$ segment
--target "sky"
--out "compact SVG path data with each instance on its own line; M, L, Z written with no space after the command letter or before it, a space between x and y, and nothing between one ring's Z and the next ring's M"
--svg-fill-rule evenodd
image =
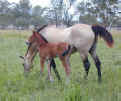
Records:
M49 7L50 5L50 0L30 0L31 3L33 7L37 5L40 5L42 7ZM13 2L17 3L21 0L7 0L11 3ZM69 11L72 15L74 12L74 7L71 7L70 11ZM77 3L76 1L75 6L78 2L79 1L81 0L77 0ZM65 0L64 0L65 2L67 1Z
M33 6L40 5L42 7L48 7L50 4L50 0L30 0L30 1L32 5ZM13 2L17 3L21 0L7 0L11 3Z
M30 1L32 5L33 6L40 5L42 7L48 7L50 4L50 0L30 0ZM7 0L11 3L13 2L17 3L21 0ZM80 1L82 0L77 0L77 3ZM65 0L64 0L65 2L67 1Z
M30 0L32 7L37 6L35 5L40 5L42 7L49 7L50 5L50 0ZM81 0L76 0L78 1L74 3L74 4L69 11L71 13L69 14L74 14L75 8L77 5ZM7 0L11 3L13 2L17 3L21 0ZM63 0L66 2L68 0ZM74 6L75 6L75 7L74 8Z

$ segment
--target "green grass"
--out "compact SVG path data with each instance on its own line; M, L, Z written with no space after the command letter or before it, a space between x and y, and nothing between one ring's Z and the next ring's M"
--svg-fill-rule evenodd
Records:
M30 31L0 31L0 101L121 101L121 31L120 34L113 34L115 42L115 46L112 49L107 47L103 40L99 40L97 50L98 55L102 63L102 82L100 85L97 81L97 71L91 57L89 57L90 63L91 61L91 66L88 78L88 80L84 80L84 74L85 74L81 59L80 58L78 53L72 55L71 60L70 58L71 64L71 80L70 84L66 85L65 82L65 73L63 68L59 60L57 59L56 58L57 68L62 78L62 82L58 82L57 78L56 78L54 73L52 72L55 81L52 83L46 80L47 74L47 68L45 68L44 73L41 77L39 72L40 70L39 58L37 55L34 61L34 67L27 77L26 78L23 74L22 60L18 57L21 55L25 55L24 54L27 48L24 42L31 33Z

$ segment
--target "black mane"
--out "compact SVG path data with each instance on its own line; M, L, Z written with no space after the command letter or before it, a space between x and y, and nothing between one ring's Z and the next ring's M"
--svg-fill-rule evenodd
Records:
M39 34L42 39L47 43L48 43L47 39L43 36L40 34Z
M49 25L43 25L42 27L37 30L37 34L38 33L43 29ZM39 34L42 39L47 43L48 43L47 39L41 34Z

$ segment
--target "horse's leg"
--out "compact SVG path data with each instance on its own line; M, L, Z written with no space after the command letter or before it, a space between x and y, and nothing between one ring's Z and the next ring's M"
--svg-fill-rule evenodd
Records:
M51 71L51 67L52 67L54 71L56 76L58 79L59 80L61 80L60 76L57 70L55 62L53 58L51 59L50 60L50 73Z
M66 59L68 66L69 64L69 68L71 66L70 61L71 54L70 56L70 53L67 57L66 55Z
M51 75L51 71L50 69L51 67L50 66L51 64L49 59L48 62L48 78L51 82L54 81Z
M87 57L83 60L83 64L85 69L86 74L85 77L84 75L85 79L87 79L90 67L90 63L88 59L88 57Z
M87 54L82 53L81 51L80 54L80 55L83 62L84 67L86 74L84 77L86 80L89 72L90 67L90 63L88 59L88 54L87 56L88 52Z
M101 82L101 68L100 70L101 64L100 59L98 57L96 53L96 52L95 48L94 50L90 50L89 52L91 55L95 63L98 73L98 81Z
M66 56L64 57L59 57L64 67L66 74L67 79L66 81L68 84L69 80L70 72L71 72L69 64L67 61L67 57Z
M44 59L40 57L40 63L41 67L40 74L42 74L44 69L44 67L45 59Z

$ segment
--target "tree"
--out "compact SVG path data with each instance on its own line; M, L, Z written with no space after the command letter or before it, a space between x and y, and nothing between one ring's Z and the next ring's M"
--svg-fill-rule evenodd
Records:
M31 10L32 6L30 5L30 1L28 0L20 0L20 1L17 5L16 3L16 7L14 9L14 13L16 17L16 26L18 26L18 25L22 27L28 27L30 23L30 20L27 20L31 18ZM19 22L20 22L20 23L19 24Z
M70 26L73 16L69 13L69 10L73 4L76 0L65 0L67 1L63 0L51 0L51 5L52 5L51 9L48 10L48 14L47 18L48 16L49 20L50 18L52 23L56 23L56 26L63 24L68 25L66 26Z
M10 10L11 4L6 0L1 0L0 3L0 24L2 28L4 28L9 25L13 22L14 22L13 15L11 13L11 8Z
M0 0L0 14L5 14L9 12L9 8L10 4L7 0Z
M44 9L37 5L38 6L33 7L32 10L32 15L35 16L41 16L42 12L43 14Z
M63 1L65 0L51 0L51 7L52 5L50 12L51 10L50 15L54 17L50 17L54 19L52 20L56 20L53 22L56 22L56 26L60 25L62 18L62 13Z
M80 3L79 7L78 5L78 10L84 12L84 13L80 14L81 17L82 15L83 14L83 16L87 16L87 15L91 17L95 17L98 23L101 23L105 26L110 26L111 22L114 22L117 18L117 7L118 9L117 4L116 6L118 0L99 0L101 1L97 0L90 0L86 1L84 3L84 1ZM84 4L84 6L81 5Z
M31 24L34 25L42 25L46 23L44 16L43 18L44 11L45 13L46 8L43 8L37 5L38 6L33 7L32 10Z

